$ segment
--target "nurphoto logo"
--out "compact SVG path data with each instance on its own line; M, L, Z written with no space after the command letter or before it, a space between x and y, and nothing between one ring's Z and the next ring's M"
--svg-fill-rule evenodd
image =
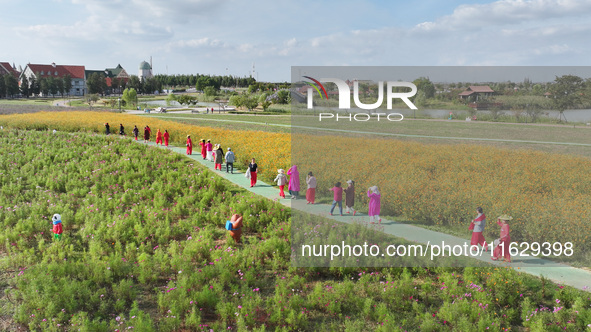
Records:
M322 83L332 82L337 86L339 98L339 109L351 109L351 104L350 99L351 91L349 85L343 80L335 78L323 78L318 80L308 76L302 76L312 81L317 85L308 82L304 82L311 86L307 91L307 109L313 109L313 88L317 91L321 98L328 99L328 94ZM397 98L402 100L410 109L416 110L417 108L409 98L414 96L417 92L417 86L411 82L391 81L386 81L386 88L387 109L392 110L392 100ZM368 110L377 109L382 104L384 96L384 81L378 81L378 98L376 102L372 104L365 104L360 101L359 96L359 86L357 81L353 81L353 99L356 106L361 109ZM404 87L412 89L408 92L395 92L392 88Z

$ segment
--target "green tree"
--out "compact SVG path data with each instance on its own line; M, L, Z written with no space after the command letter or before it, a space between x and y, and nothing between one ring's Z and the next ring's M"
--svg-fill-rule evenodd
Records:
M89 77L86 82L89 94L103 94L105 91L107 86L104 74L100 73L92 73Z
M258 106L259 102L258 101L258 97L254 95L249 95L251 96L245 96L244 102L244 106L250 111L254 109Z
M47 78L43 77L39 77L39 89L40 93L44 96L47 96L49 93L49 87Z
M171 106L172 104L172 102L177 101L177 96L172 93L168 94L168 95L166 99L166 102L167 106Z
M62 77L64 89L64 90L69 96L72 86L72 79L70 75L68 74L67 74Z
M564 111L577 105L581 100L582 94L585 84L582 78L574 75L564 75L560 77L557 77L551 87L551 91L553 95L552 104L554 108L560 112L560 122L564 116L565 121Z
M243 95L233 95L235 96L231 96L229 100L229 104L234 106L237 108L244 106L245 102L245 96Z
M188 105L186 106L194 105L198 102L197 98L193 96L186 94L184 94L177 97L177 102L182 105Z
M61 96L63 98L65 91L64 83L63 79L57 78L54 80L54 84L56 88L57 94L58 92Z
M271 104L271 102L267 100L268 96L268 94L266 93L262 93L259 97L258 99L259 105L260 103L264 111L267 111L268 108Z
M58 91L57 92L56 79L52 76L50 76L46 78L47 88L49 93L53 96L55 96L56 95Z
M6 90L6 95L11 97L19 93L19 89L18 82L17 78L12 75L8 74L9 75L4 75L4 78Z
M99 98L98 94L87 94L85 97L86 102L88 103L90 108L91 108L93 103L96 103L99 99Z
M29 82L26 76L24 74L21 82L20 91L22 95L23 96L27 98L28 98L30 93Z
M435 87L433 83L429 80L430 79L425 77L421 77L419 78L414 80L413 83L417 87L417 91L419 92L423 92L424 96L426 99L433 98L435 94Z
M280 104L289 104L290 94L289 90L281 90L277 92L277 103Z
M142 93L143 89L143 84L141 80L140 80L138 76L132 75L129 80L127 85L128 87L133 89L137 92Z
M133 105L134 109L136 107L137 97L137 93L135 89L133 88L126 88L123 92L122 98L126 103L126 105Z
M4 75L0 75L0 97L6 96L6 87L5 82Z
M204 90L204 94L207 96L216 96L218 91L212 86L206 86Z
M31 90L31 94L39 95L41 92L41 88L39 80L38 80L34 77L32 77L31 80L30 84Z

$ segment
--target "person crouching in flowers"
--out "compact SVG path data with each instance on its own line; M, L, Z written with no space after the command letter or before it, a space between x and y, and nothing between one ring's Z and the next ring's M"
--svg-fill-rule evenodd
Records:
M241 229L243 225L243 217L238 214L233 214L230 220L226 221L226 228L230 233L231 237L233 238L236 243L240 243L241 239L242 230Z
M379 191L377 186L373 186L368 189L367 194L370 200L369 203L368 215L370 216L370 223L375 223L376 219L380 225L381 223L381 219L379 216L381 208L381 195Z
M61 219L61 215L57 214L54 214L52 218L53 227L54 239L59 240L61 239L61 235L63 232L62 222Z
M505 262L511 262L510 249L509 247L511 242L510 234L510 228L508 222L514 218L505 214L498 217L497 223L501 228L500 234L500 238L494 241L495 248L493 252L493 257L490 258L495 261L500 258L504 258Z
M485 239L483 235L485 228L486 221L486 217L481 207L478 207L476 211L478 216L471 222L470 229L474 228L473 231L471 241L471 246L483 245L485 251L488 251L487 245Z
M287 183L287 178L285 174L283 169L279 169L278 172L278 174L274 180L274 182L277 182L277 184L279 187L280 191L279 196L283 198L285 198L284 188L286 183Z

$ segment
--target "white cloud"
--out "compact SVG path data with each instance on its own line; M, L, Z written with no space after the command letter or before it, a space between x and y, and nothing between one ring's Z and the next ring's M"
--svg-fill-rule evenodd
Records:
M584 17L591 13L591 1L563 0L502 0L487 4L478 4L462 5L456 8L451 15L444 16L439 18L433 22L424 22L415 26L416 30L426 30L428 31L438 29L447 31L465 29L477 29L502 25L522 24L533 21L541 22L541 20L556 19L567 17Z

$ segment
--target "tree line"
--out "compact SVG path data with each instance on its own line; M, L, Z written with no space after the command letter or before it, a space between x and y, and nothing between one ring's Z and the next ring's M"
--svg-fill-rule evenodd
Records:
M4 75L0 75L0 97L8 98L12 98L19 95L27 98L32 95L37 95L41 93L45 95L59 95L63 96L69 93L72 86L72 79L70 75L66 75L62 77L41 77L38 79L33 78L29 80L26 76L23 76L20 86L17 78L9 74Z

